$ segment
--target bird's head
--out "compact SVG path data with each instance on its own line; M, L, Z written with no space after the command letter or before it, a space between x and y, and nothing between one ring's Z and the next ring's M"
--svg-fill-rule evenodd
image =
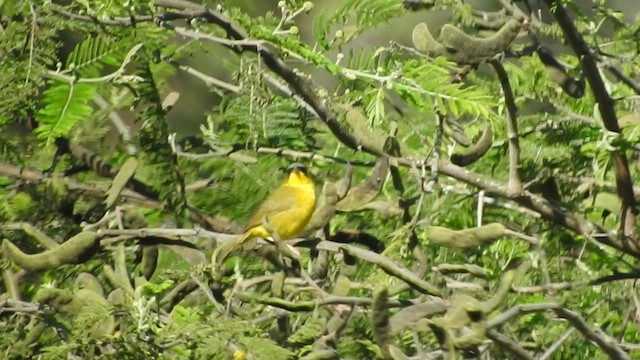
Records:
M309 175L307 168L304 164L299 163L295 162L297 163L293 163L286 168L286 173L285 184L292 186L299 186L313 184L313 181Z

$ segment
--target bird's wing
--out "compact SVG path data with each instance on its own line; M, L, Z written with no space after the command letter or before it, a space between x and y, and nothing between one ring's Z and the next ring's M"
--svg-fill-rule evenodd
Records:
M250 233L246 233L234 239L229 240L224 242L215 249L212 255L212 262L215 266L219 266L223 264L228 257L236 250L246 243L250 237Z
M283 185L274 190L265 200L251 216L245 227L245 231L254 227L261 225L264 216L267 215L267 218L272 217L277 214L291 209L291 208L296 206L296 189L290 186Z

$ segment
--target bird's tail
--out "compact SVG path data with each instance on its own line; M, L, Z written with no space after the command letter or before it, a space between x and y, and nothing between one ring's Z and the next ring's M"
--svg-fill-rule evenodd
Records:
M219 245L214 251L212 255L212 264L217 267L218 265L222 265L229 256L233 252L239 248L245 243L252 238L252 233L248 231L238 237L225 242Z

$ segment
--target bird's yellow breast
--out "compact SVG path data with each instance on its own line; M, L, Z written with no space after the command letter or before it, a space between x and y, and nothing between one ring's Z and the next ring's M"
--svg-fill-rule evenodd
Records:
M269 224L281 239L290 239L295 237L304 229L314 212L316 203L315 188L313 181L301 172L294 171L289 176L283 185L274 191L253 216L251 223L256 225L249 229L251 236L256 237L268 238L270 235L261 224L263 216L266 216Z
M291 191L295 192L296 204L289 209L272 215L267 217L269 224L282 240L293 238L302 231L312 216L315 206L315 193L299 188L292 188ZM264 238L270 237L270 235L261 224L252 230L252 235Z

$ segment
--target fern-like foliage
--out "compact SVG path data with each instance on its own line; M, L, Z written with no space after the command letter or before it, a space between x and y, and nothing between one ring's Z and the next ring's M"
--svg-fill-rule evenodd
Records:
M440 58L430 62L426 62L418 60L409 60L402 65L403 77L392 85L402 94L405 100L425 110L432 107L433 101L437 102L440 111L448 111L451 116L458 116L465 114L487 118L494 116L492 107L496 102L495 96L476 86L465 86L464 84L451 82L450 64Z
M4 189L0 188L0 220L5 221L11 221L15 220L17 216L16 212L12 206L11 207L11 202L9 197Z
M105 36L90 36L75 46L66 61L66 69L55 73L56 79L48 82L48 88L44 91L36 117L40 125L35 131L38 138L43 140L48 144L57 137L68 135L72 127L78 122L89 117L93 112L93 108L89 105L98 90L100 84L108 82L110 78L99 79L89 82L81 82L77 80L89 77L95 78L101 74L105 65L124 67L139 46L135 46L128 54L124 50L128 48L131 39L126 36L118 40Z
M0 127L18 118L31 118L37 110L37 98L42 88L45 84L45 79L42 75L57 62L56 52L61 44L57 34L64 26L47 15L45 10L37 23L33 23L33 19L30 15L25 21L3 21L0 39L0 90ZM29 3L17 1L6 1L1 3L0 15L5 19L15 13L24 13L29 14Z
M355 18L355 24L360 28L374 27L379 24L387 22L392 18L402 14L405 12L402 0L348 0L343 2L342 6L338 9L331 20L339 20L343 23L349 22L351 17Z
M67 134L75 123L91 115L92 111L92 107L88 105L96 92L96 86L88 84L68 83L56 80L49 81L49 88L43 93L42 106L36 115L36 119L40 125L34 130L38 138L44 140L47 144L51 144L56 138Z
M327 40L327 35L330 29L329 26L337 23L342 25L340 44L347 42L354 38L362 32L367 29L373 28L381 24L386 23L393 18L403 14L405 11L402 0L345 0L337 10L330 15L325 11L314 19L313 28L317 43L324 49L328 49L331 47Z
M129 39L114 42L112 38L102 35L90 36L74 47L72 51L66 59L65 68L67 72L70 71L76 72L86 77L97 76L105 65L118 66L124 52L124 46L129 44Z

